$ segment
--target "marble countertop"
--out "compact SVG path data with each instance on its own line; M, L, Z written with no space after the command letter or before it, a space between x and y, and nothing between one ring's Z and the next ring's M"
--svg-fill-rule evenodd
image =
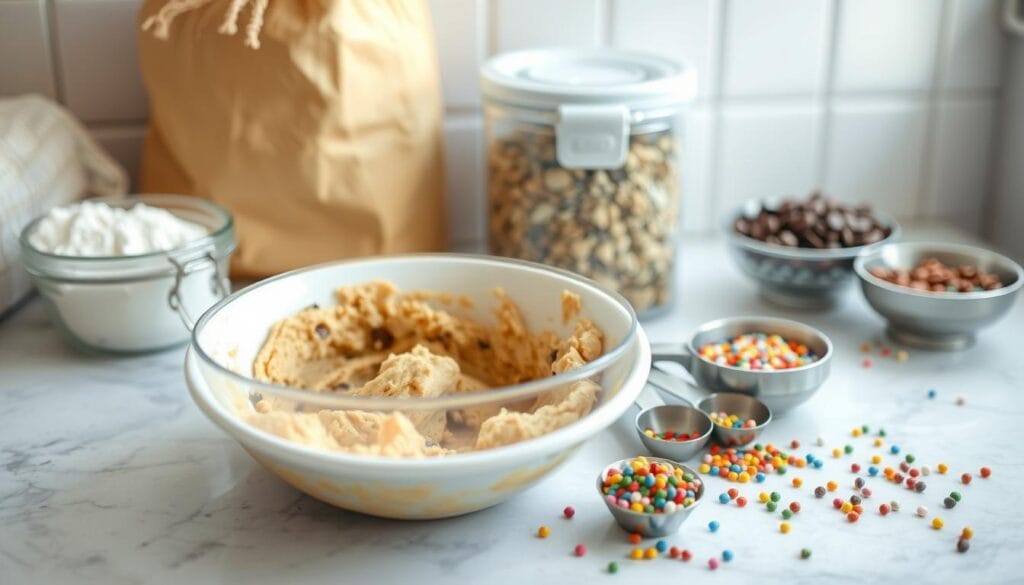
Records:
M810 451L825 459L825 466L771 477L764 485L737 486L751 502L746 508L719 504L716 496L734 485L709 477L709 497L669 542L695 553L689 564L676 560L630 561L626 534L616 526L593 491L592 478L606 462L643 452L628 415L584 446L581 452L546 480L503 505L463 517L431 522L386 521L337 510L303 495L263 469L207 419L190 401L182 377L183 348L137 358L86 357L63 345L36 298L0 325L0 583L182 583L531 582L599 582L633 578L712 579L725 583L966 582L1019 582L1019 555L1024 549L1024 508L1018 498L1024 481L1024 457L1012 437L1024 420L1023 295L1009 316L983 333L975 347L955 354L913 350L903 364L872 351L873 367L862 367L861 343L881 341L883 324L853 289L840 309L824 313L801 313L765 305L727 259L721 241L690 238L683 243L677 303L670 314L645 324L652 341L681 340L701 322L728 315L767 314L799 319L826 331L837 347L831 377L813 400L774 421L763 440L781 445L799 439L801 455ZM878 452L867 438L851 438L850 429L863 424L887 429L888 438L926 465L949 464L949 475L929 475L927 492L918 495L875 478L867 483L874 492L859 523L849 524L827 499L815 500L812 488L835 479L848 495L855 477L848 466ZM803 507L786 536L777 531L780 518L755 503L760 489L780 491L784 502L798 500ZM966 239L959 232L937 227L908 230L909 236ZM968 554L955 553L957 534L967 524L977 531ZM736 559L710 574L706 560L732 549ZM941 531L913 513L919 504L946 521ZM903 510L883 518L876 512L879 503L898 499ZM964 499L954 510L943 509L942 499L956 488ZM832 459L832 447L854 444L854 455ZM540 524L551 526L551 536L543 541L533 535ZM572 521L559 517L566 504L578 510ZM993 468L990 480L976 477L981 464ZM577 542L590 549L583 559L571 554ZM976 475L968 487L958 482L964 471ZM617 576L604 571L610 561L619 562ZM805 480L800 490L789 485L793 475ZM804 546L814 551L809 561L798 558ZM722 524L717 534L706 529L712 519ZM896 465L886 445L885 464ZM813 446L819 434L828 445Z

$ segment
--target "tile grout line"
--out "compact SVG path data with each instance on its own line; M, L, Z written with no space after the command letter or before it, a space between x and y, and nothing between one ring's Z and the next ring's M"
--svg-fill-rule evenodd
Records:
M597 15L595 24L596 30L597 47L610 47L613 39L613 28L612 19L614 15L614 9L611 3L612 0L596 0L596 13Z
M828 165L827 161L833 127L833 111L835 92L836 73L839 48L839 31L842 8L841 4L843 0L835 0L830 4L831 11L826 42L827 46L826 63L820 101L822 109L822 117L818 135L819 140L816 164L816 183L818 189L824 189Z
M482 18L486 18L486 56L492 56L497 52L498 44L498 25L497 21L498 13L498 2L501 0L486 0L486 15Z
M937 167L935 158L938 154L937 141L941 123L940 109L941 103L941 87L944 82L950 56L955 5L953 0L944 0L940 17L938 39L935 56L936 60L932 76L932 81L928 96L925 131L918 190L914 193L913 210L914 217L931 217L931 210L927 207L933 196L932 189L935 182L934 172Z
M50 53L50 60L53 71L54 90L57 101L62 105L66 105L66 93L62 67L62 61L59 54L59 45L57 32L55 0L38 0L44 7L43 13L46 19L47 42Z
M710 136L708 157L706 161L707 185L705 196L708 200L705 219L706 225L713 229L704 232L712 231L717 224L720 211L720 198L719 193L720 183L722 134L721 130L723 114L722 108L726 68L727 19L730 12L731 0L725 0L714 5L717 28L717 36L711 56L709 70L717 71L709 101L711 113L708 122Z

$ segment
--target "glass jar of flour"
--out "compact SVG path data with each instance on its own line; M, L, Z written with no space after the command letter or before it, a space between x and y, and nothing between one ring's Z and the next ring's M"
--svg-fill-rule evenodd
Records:
M620 291L643 316L668 307L672 299L680 191L679 171L682 130L680 111L696 94L696 79L693 70L673 61L648 54L608 50L555 50L519 51L496 56L484 64L481 74L487 141L489 251L493 254L535 261L579 273Z

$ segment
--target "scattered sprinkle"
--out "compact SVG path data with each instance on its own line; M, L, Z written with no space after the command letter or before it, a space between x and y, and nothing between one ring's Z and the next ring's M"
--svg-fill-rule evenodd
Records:
M578 557L582 557L586 555L587 551L586 547L582 544L578 544L574 549L574 554Z
M542 525L538 528L537 535L540 538L547 538L550 534L550 527Z
M571 506L566 506L563 511L563 515L566 519L570 519L574 517L575 513L575 509Z
M800 557L803 559L808 559L811 557L812 551L808 548L803 548L800 553Z

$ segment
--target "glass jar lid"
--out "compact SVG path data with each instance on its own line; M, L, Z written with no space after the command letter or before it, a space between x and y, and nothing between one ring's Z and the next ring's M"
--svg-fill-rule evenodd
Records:
M555 126L557 157L559 164L566 168L605 169L620 168L626 160L630 127L652 119L670 117L696 95L696 76L692 68L666 58L644 53L604 49L584 50L544 49L507 53L491 58L481 69L481 86L483 95L488 102L522 110L537 112Z
M604 49L583 50L571 49L541 49L506 53L493 57L484 64L481 74L481 88L485 98L514 106L542 109L555 109L564 104L621 104L633 111L660 108L676 108L693 99L697 88L696 75L692 68L670 59L647 53Z

